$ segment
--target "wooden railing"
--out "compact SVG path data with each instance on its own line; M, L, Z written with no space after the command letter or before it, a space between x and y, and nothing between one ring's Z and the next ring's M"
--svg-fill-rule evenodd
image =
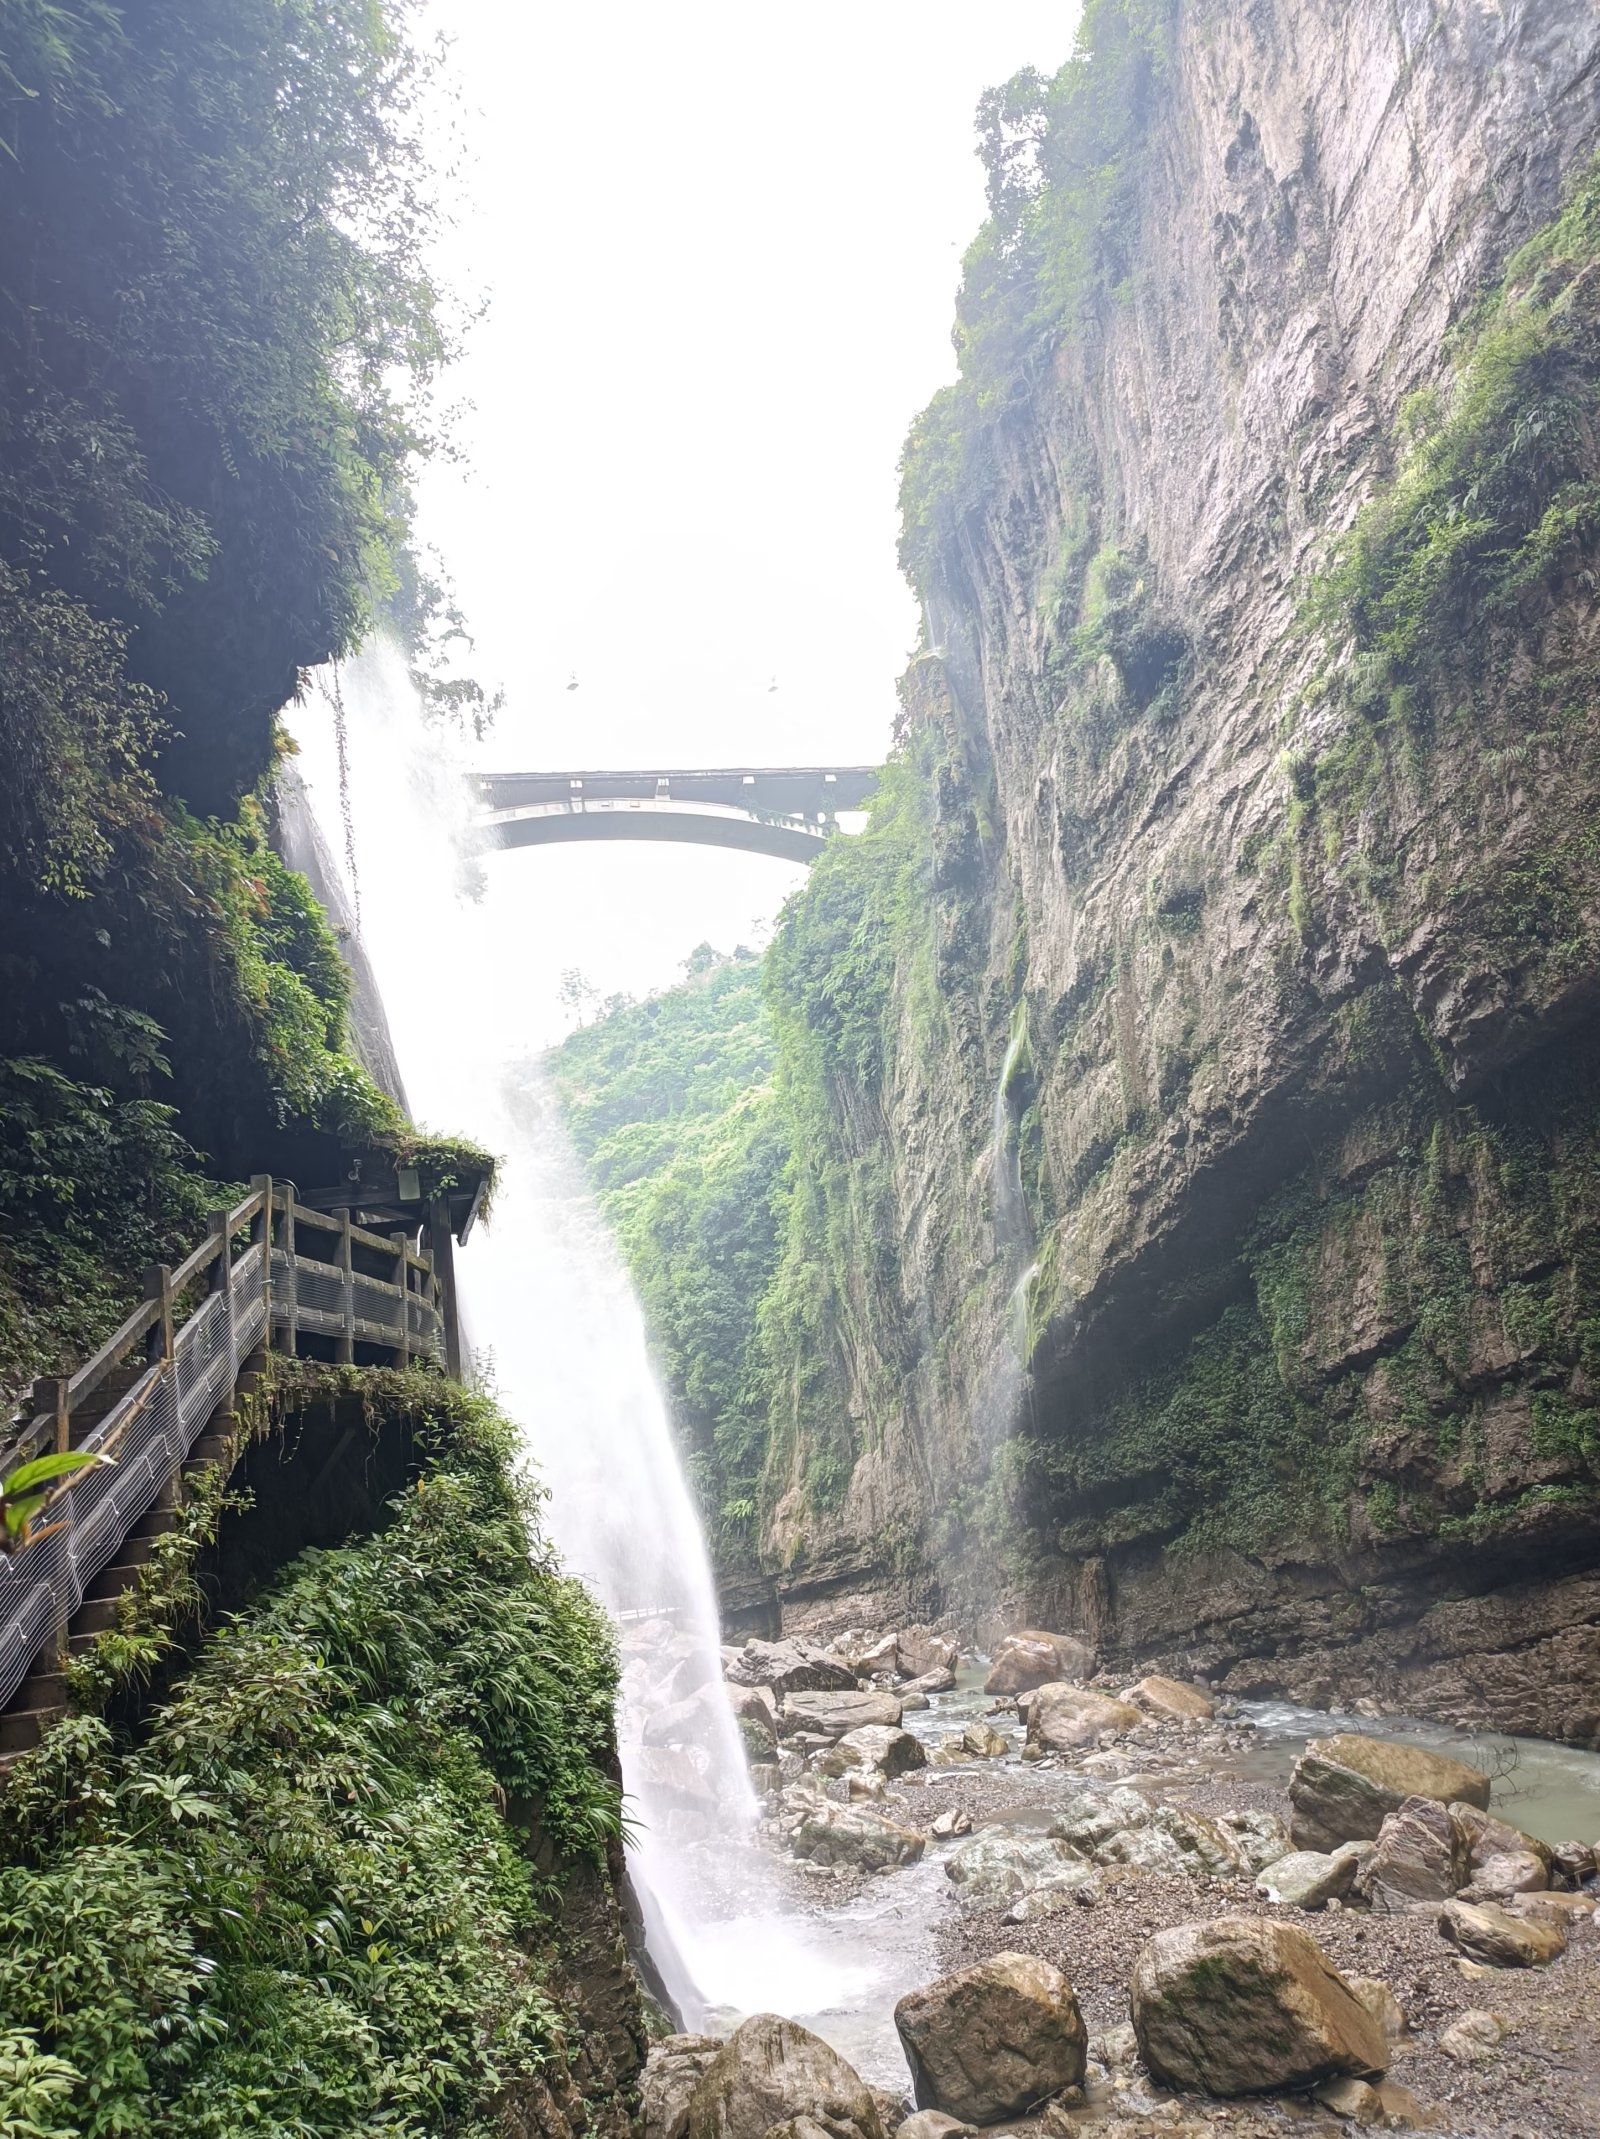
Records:
M227 1406L250 1354L270 1345L345 1362L446 1364L445 1303L431 1253L419 1253L402 1232L385 1237L352 1225L348 1212L325 1213L299 1205L292 1190L261 1176L240 1205L214 1213L206 1239L176 1267L147 1270L144 1300L100 1350L71 1375L37 1382L26 1413L0 1443L0 1480L47 1450L83 1449L111 1459L76 1474L49 1514L61 1527L0 1561L0 1707L10 1700L44 1648L59 1642L90 1581L112 1562L127 1536L178 1473L214 1413Z

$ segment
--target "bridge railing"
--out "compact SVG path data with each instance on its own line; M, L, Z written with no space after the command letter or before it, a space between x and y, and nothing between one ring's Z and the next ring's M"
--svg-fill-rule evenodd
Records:
M418 1254L403 1233L386 1238L352 1225L348 1212L324 1213L299 1205L292 1190L262 1177L238 1206L214 1214L207 1238L176 1267L154 1266L146 1273L145 1298L101 1349L70 1376L36 1381L31 1404L0 1445L0 1483L30 1459L53 1450L83 1450L111 1459L73 1474L46 1513L54 1532L0 1560L0 1707L10 1700L48 1644L58 1644L96 1575L113 1564L129 1535L181 1469L214 1412L227 1405L251 1353L275 1342L285 1351L318 1350L346 1362L376 1352L386 1363L445 1362L442 1288L430 1254Z

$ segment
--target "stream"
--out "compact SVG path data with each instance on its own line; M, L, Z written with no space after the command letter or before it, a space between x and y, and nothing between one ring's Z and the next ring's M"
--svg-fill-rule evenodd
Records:
M722 1874L710 1879L703 1901L711 1916L700 1933L707 1951L754 1956L777 1929L791 1948L807 1954L814 1977L833 1977L830 1996L783 2008L834 2045L872 2084L901 2093L909 2079L891 2016L900 1996L944 1971L939 1942L959 1925L964 1905L944 1870L959 1841L933 1839L920 1862L869 1877L835 1902L830 1880L793 1875L776 1924L751 1914L734 1888L720 1916L713 1896ZM1153 1792L1190 1795L1200 1783L1229 1800L1229 1785L1237 1785L1239 1803L1265 1803L1264 1788L1280 1798L1308 1739L1346 1731L1416 1744L1445 1752L1496 1777L1492 1806L1499 1816L1547 1842L1600 1838L1600 1755L1542 1741L1461 1730L1407 1718L1315 1711L1283 1702L1251 1701L1227 1719L1227 1749L1208 1754L1209 1731L1197 1734L1197 1761L1127 1765ZM905 1714L902 1725L931 1750L980 1718L1010 1741L1008 1753L991 1760L925 1768L900 1779L881 1811L933 1799L930 1814L979 1791L990 1808L974 1815L974 1832L995 1825L1041 1834L1068 1799L1109 1780L1057 1762L1024 1763L1022 1726L1015 1716L989 1713L995 1704L982 1690L988 1659L963 1659L955 1690ZM719 2033L744 2015L738 2006L713 2011L709 2024Z

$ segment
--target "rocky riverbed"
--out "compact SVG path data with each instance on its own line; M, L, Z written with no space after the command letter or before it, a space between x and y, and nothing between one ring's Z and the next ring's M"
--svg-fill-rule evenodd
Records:
M1347 1717L1216 1700L1207 1687L1111 1680L1071 1643L1043 1655L960 1661L924 1629L896 1643L844 1637L823 1651L788 1642L724 1652L728 1696L741 1716L762 1801L761 1840L786 1915L838 1970L839 1996L788 2016L827 2041L873 2089L885 2133L902 2129L915 2105L903 2052L908 2011L944 1978L986 1962L1059 1971L1087 2038L1082 2078L983 2122L986 2128L1091 2131L1342 2129L1352 2122L1496 2138L1600 2131L1600 1888L1590 1847L1600 1834L1600 1759L1564 1748L1488 1739L1382 1716ZM1258 1977L1259 1943L1301 1955L1301 1939L1365 2009L1345 2027L1377 2027L1384 2049L1345 2050L1343 2082L1292 2077L1264 2096L1255 2058L1275 2026L1242 1993L1199 2028L1219 2059L1162 2082L1154 1990L1136 2033L1129 1994L1185 1927L1223 1924ZM1195 1993L1186 1979L1171 1996L1191 2020ZM727 2010L710 2023L719 2036L745 2017ZM760 1928L747 1917L729 1930L754 1941ZM940 2139L919 2121L905 2139Z

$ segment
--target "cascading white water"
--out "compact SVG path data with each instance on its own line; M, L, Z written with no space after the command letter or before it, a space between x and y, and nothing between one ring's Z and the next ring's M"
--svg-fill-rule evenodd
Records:
M468 1328L480 1365L518 1426L549 1495L545 1526L568 1568L585 1578L620 1623L624 1665L619 1731L625 1783L640 1830L630 1852L655 1960L689 2026L718 2006L824 2016L848 2004L872 1973L815 1946L806 1924L774 1909L762 1857L748 1837L757 1810L732 1712L721 1693L716 1604L707 1555L650 1363L639 1307L520 1029L517 977L528 924L525 904L470 885L466 768L448 742L423 721L401 654L380 642L339 673L347 749L349 842L360 873L361 940L377 977L411 1103L423 1124L470 1134L503 1155L493 1222L460 1257ZM302 776L325 833L342 814L331 702L299 720ZM705 1688L689 1732L662 1732L663 1712Z

